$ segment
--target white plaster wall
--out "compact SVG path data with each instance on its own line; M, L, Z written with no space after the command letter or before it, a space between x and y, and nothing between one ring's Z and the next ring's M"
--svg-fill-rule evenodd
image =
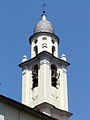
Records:
M60 101L60 109L68 111L68 97L67 84L67 71L65 67L63 66L60 70L60 87L59 91Z
M32 89L32 83L33 85L32 80L32 74L31 67L28 72L29 76L28 75L28 80L29 84L28 82L29 86L29 89L28 87L29 92L27 93L29 93L28 98L29 102L29 106L33 107L33 104L31 104L33 100Z
M40 80L41 82L40 82L40 88L41 90L40 91L41 91L41 94L40 95L39 98L42 96L43 96L43 101L42 102L48 102L47 98L50 98L50 67L49 67L50 62L49 62L50 61L44 58L40 63L42 64L40 65ZM44 90L42 91L42 89ZM44 95L44 96L43 95Z
M3 103L1 101L0 104L0 120L4 120L5 119L4 114L5 116L5 107Z
M31 97L32 99L31 88L32 83L31 76L31 71L30 70L26 68L26 70L25 68L22 72L22 103L26 105L29 105L30 103Z
M34 41L33 39L31 43L33 44L29 44L31 45L31 58L35 57L34 47L38 44L35 44Z
M42 120L44 118L40 118L38 115L38 117L32 114L30 114L27 112L22 111L21 115L20 116L20 120Z
M45 62L45 60L41 60L40 62L40 66L39 77L39 101L40 99L39 103L45 102L44 101L46 98L46 65L44 64Z
M5 120L19 120L19 111L16 109L12 107L14 106L8 105L6 103L5 108Z
M48 78L50 86L48 87L47 92L47 102L55 106L55 107L60 109L60 79L58 79L58 83L57 87L53 87L51 84L51 63L50 66L49 72L50 74L49 73L50 77L49 80ZM58 72L60 72L59 70ZM47 74L48 74L48 73L47 72ZM48 83L47 82L47 84L48 84ZM48 95L48 93L49 93L49 94Z
M55 46L55 57L58 57L58 44L57 40L54 39L55 43L52 45Z
M37 46L38 48L38 53L43 52L41 51L46 51L51 53L52 55L52 46L55 46L55 53L54 54L57 58L58 56L58 42L59 41L55 40L56 39L52 37L47 35L42 35L40 36L39 36L33 39L31 43L32 43L31 46L31 58L35 57L34 47ZM38 41L35 45L34 41L36 38ZM48 38L46 40L42 40L43 36L44 37ZM52 40L52 38L55 42L53 45ZM43 44L46 44L46 47L44 47L45 45Z
M47 75L46 73L47 78L46 87L46 96L47 94L46 98L46 102L47 102L53 105L57 108L68 111L68 97L67 82L67 70L63 65L62 67L56 66L59 67L58 70L58 71L60 74L59 79L58 77L58 81L57 88L53 87L51 84L51 74L50 65L48 65L49 69L47 69Z
M47 101L46 98L47 100L47 93L49 97L50 94L50 90L49 92L50 86L50 82L49 84L50 80L49 82L50 78L50 74L47 74L50 72L49 65L46 65L50 63L45 59L43 61L43 58L40 62L39 66L38 77L38 87L35 88L31 91L33 96L34 96L34 100L32 102L34 108L36 105L37 105ZM31 104L30 105L31 107Z
M23 71L23 77L21 78L23 78L22 82L23 80L22 87L23 87L22 90L22 100L23 98L22 102L27 105L33 108L34 107L44 102L46 102L53 105L57 108L68 111L68 96L67 91L68 93L67 88L67 71L65 67L63 65L62 67L58 65L57 64L58 70L58 71L60 74L59 78L58 79L58 83L57 88L53 87L51 84L51 66L50 59L43 57L42 57L39 64L37 63L40 61L38 61L34 64L38 64L39 68L38 75L38 87L34 87L36 88L32 89L32 73L31 69L33 65L32 65L30 69L27 69Z

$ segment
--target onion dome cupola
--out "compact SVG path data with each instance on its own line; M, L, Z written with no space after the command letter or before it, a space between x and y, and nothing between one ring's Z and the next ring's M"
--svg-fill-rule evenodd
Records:
M42 20L37 23L34 30L34 33L43 32L47 32L55 34L54 28L51 22L47 20L46 15L47 14L42 14L41 18L42 16Z
M54 55L54 56L58 57L58 50L59 38L55 35L55 31L53 26L51 22L47 20L47 15L46 15L44 10L42 16L41 14L41 19L35 26L34 30L34 34L30 37L29 41L31 45L31 58L35 57L36 55L44 51L46 51Z

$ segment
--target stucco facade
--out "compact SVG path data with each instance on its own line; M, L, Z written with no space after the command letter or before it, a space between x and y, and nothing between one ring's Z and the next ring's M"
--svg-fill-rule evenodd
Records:
M36 55L35 54L35 50L34 49L36 45L38 48L38 54L42 52L42 51L46 51L52 54L52 45L55 49L54 54L54 56L58 57L58 37L52 34L48 33L42 33L44 34L40 33L38 34L36 34L30 38L31 48L31 58L35 57ZM37 43L35 43L35 40L37 40ZM53 39L53 43L52 41Z
M38 56L34 58L29 61L23 62L24 63L20 64L20 67L22 67L22 89L22 103L27 105L33 108L38 105L42 103L46 102L53 105L57 108L59 109L68 111L68 103L67 86L67 67L69 64L69 63L63 60L58 59L55 57L51 57L53 56L49 53L44 51L45 52L41 52L43 53L36 55ZM52 86L51 83L51 65L54 64L57 66L58 73L60 73L58 77L57 86L57 88ZM33 82L32 77L32 67L36 64L38 64L39 68L38 73L38 87L35 87L33 90L32 87Z

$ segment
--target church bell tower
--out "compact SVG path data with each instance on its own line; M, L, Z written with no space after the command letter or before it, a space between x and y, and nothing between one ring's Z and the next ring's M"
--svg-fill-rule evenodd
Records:
M47 20L47 17L44 10L42 16L41 14L41 19L36 25L34 29L34 34L29 38L29 42L31 46L31 59L27 59L27 57L25 56L23 57L22 62L22 63L18 65L22 68L22 103L34 109L49 115L59 120L66 120L73 114L69 112L68 111L68 100L67 81L67 68L70 64L67 62L66 58L67 57L63 54L60 59L58 56L58 46L60 42L60 40L58 36L55 33L53 26L51 22Z

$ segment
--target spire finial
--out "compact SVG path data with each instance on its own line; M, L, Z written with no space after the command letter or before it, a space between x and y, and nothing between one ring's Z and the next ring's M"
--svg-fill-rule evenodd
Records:
M42 20L46 20L46 16L45 11L46 13L45 8L47 5L45 2L42 6L43 10L43 12L41 16L42 18Z
M43 14L45 14L45 8L47 5L45 2L42 6L43 10Z

